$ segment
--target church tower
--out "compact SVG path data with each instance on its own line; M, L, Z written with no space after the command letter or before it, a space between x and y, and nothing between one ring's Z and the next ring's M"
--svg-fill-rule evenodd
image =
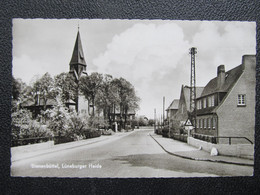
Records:
M87 65L85 60L82 45L79 30L78 31L77 36L73 51L70 63L69 62L70 68L69 73L73 75L78 86L79 83L79 80L83 73L87 75L86 70ZM79 109L79 85L77 88L77 96L75 101L76 105L76 110L78 113Z
M72 73L75 77L77 81L80 79L81 74L87 74L86 71L86 65L87 67L85 60L82 45L79 31L78 31L76 40L74 48L72 55L72 56L69 66L70 64L70 73Z

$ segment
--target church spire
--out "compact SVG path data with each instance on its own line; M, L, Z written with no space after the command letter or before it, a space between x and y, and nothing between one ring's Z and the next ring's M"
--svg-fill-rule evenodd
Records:
M69 62L70 68L70 72L73 73L78 81L82 73L85 73L86 75L86 68L87 64L86 64L84 55L81 41L79 29L77 35L77 36L73 51L70 63Z
M80 35L79 31L78 31L76 40L72 56L70 63L70 65L77 64L86 65L86 64L83 51L82 46Z

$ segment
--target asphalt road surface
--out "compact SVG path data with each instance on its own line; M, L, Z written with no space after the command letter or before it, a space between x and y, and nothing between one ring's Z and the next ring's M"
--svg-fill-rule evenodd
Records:
M193 177L238 176L248 176L252 175L253 167L207 162L197 161L180 158L166 153L162 149L148 134L154 130L144 129L140 129L122 138L109 141L104 141L61 151L42 155L36 157L13 162L11 168L11 176L53 177L113 177L117 178L128 177Z

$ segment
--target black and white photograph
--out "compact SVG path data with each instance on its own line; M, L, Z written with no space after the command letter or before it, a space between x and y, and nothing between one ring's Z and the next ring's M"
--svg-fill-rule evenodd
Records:
M256 83L256 22L240 21L159 20L97 19L29 19L13 18L12 23L12 84L11 145L11 164L10 171L11 177L132 178L168 178L254 176L254 170Z

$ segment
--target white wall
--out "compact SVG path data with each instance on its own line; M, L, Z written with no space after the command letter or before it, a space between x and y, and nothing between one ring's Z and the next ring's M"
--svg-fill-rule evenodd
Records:
M218 151L219 155L222 155L239 157L251 159L254 159L254 145L252 144L236 144L232 145L224 144L214 144L200 140L190 137L188 137L188 141L187 139L188 144L198 148L201 147L204 151L211 152L211 150L214 146Z

